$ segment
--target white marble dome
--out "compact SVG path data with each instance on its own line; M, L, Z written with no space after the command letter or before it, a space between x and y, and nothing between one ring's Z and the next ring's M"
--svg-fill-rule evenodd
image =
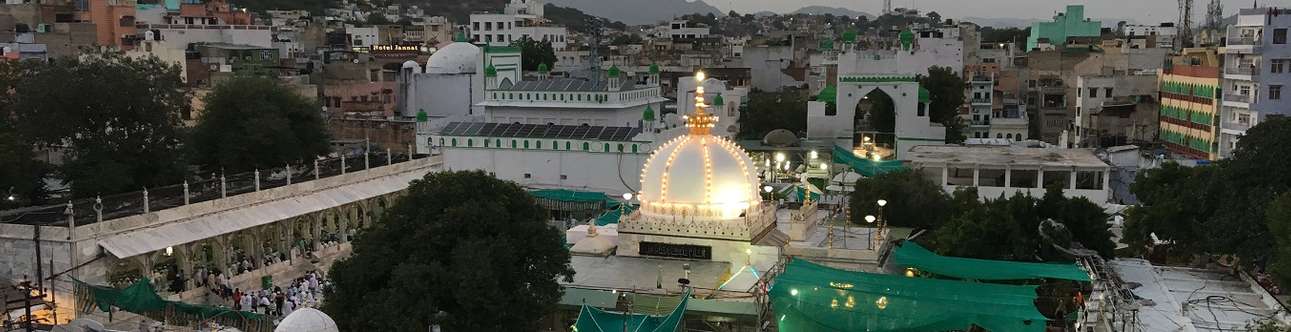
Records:
M756 173L752 169L753 164L747 153L730 140L705 133L697 134L693 132L662 144L652 152L643 169L639 198L642 203L641 213L647 217L666 218L674 217L699 220L732 220L739 219L760 202Z
M421 73L422 71L421 66L415 61L410 60L404 62L401 67L403 69L411 69L416 73Z
M283 319L274 330L274 332L339 332L337 324L326 314L318 310L311 308L301 308L294 311Z
M455 74L470 73L475 73L477 69L482 61L481 50L479 47L467 42L454 42L440 49L431 55L427 62L425 73Z

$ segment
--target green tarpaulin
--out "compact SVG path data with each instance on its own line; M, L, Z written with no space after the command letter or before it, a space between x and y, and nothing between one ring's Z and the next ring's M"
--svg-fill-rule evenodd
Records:
M173 324L195 326L203 322L213 321L225 326L235 327L244 331L268 331L273 329L273 322L266 316L251 312L237 311L227 308L191 304L165 300L158 295L148 279L143 278L125 288L120 289L102 286L91 285L74 279L78 307L83 313L95 309L106 312L112 308L145 316L155 319L169 321Z
M944 331L965 330L974 325L996 332L1023 331L1044 332L1047 320L1035 307L1036 287L977 283L847 271L827 267L795 258L775 280L769 294L780 331Z
M838 146L834 146L832 152L833 163L846 164L865 177L871 177L904 169L906 168L900 160L891 160L875 161L857 156L850 151Z
M638 331L643 332L672 332L679 331L680 324L684 316L690 295L688 291L677 306L665 315L630 314L619 312L611 312L587 305L582 305L579 315L571 331L578 332Z
M591 203L602 202L610 202L614 201L610 197L603 193L597 192L587 192L559 189L544 189L528 191L533 197L565 202Z
M1056 279L1086 282L1091 280L1088 274L1075 263L1063 264L1020 262L941 256L913 242L904 241L891 253L891 263L901 269L913 268L923 272L960 279L988 281L1046 279Z
M610 224L615 224L619 223L620 218L624 212L629 214L637 209L637 207L632 205L628 205L621 208L614 208L597 217L596 222L596 226L604 226Z

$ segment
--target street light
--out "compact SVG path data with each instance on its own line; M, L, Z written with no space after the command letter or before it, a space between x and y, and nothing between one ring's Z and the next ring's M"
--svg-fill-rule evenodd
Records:
M868 222L866 223L871 223L871 224L875 222L877 218L873 215L867 215L863 218Z
M877 203L880 207L884 207L887 203L887 201L882 199L881 199L877 201Z
M633 199L634 195L631 193L624 193L622 196L625 201L630 201Z
M809 158L813 160L818 159L818 152L814 150L813 150L809 152Z
M784 162L786 158L785 154L780 152L777 152L774 156L776 162L779 163Z
M14 188L13 186L12 186L8 188L6 199L7 200L11 202L16 201L16 197L13 192Z
M768 185L766 186L764 186L763 189L766 193L770 193L772 192L774 188L772 186Z

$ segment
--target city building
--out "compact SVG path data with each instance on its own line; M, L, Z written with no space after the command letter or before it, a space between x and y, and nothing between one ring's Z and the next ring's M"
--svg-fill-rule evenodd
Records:
M1157 122L1156 93L1158 86L1158 73L1145 71L1131 74L1105 75L1087 75L1077 77L1075 118L1068 132L1070 136L1067 141L1071 147L1108 147L1129 144L1151 142L1156 135Z
M551 77L546 65L540 65L538 72L539 78L534 80L519 80L501 75L505 69L492 66L485 68L485 99L476 105L482 107L486 121L500 123L583 125L642 128L646 124L643 115L647 113L662 114L664 98L659 82L659 71L657 66L652 66L647 73L630 74L613 65L606 72L592 72L586 77ZM519 59L519 49L514 49L514 55Z
M709 36L711 30L709 27L697 26L691 26L688 21L680 20L674 20L665 25L661 26L657 28L657 37L661 37L675 39L688 39L701 38Z
M975 72L965 76L969 78L967 86L968 91L965 95L969 109L967 116L968 129L965 135L973 138L990 138L991 126L994 106L995 82L993 75L983 72Z
M1222 113L1227 115L1221 119L1220 157L1229 157L1241 136L1249 129L1271 116L1285 116L1291 113L1291 98L1284 97L1284 92L1291 83L1291 48L1288 44L1288 31L1291 27L1291 9L1266 8L1240 9L1236 23L1228 27L1226 45L1222 50L1224 56Z
M1159 139L1171 154L1171 159L1216 160L1220 157L1219 130L1222 110L1221 65L1218 61L1218 54L1216 48L1206 49L1185 49L1182 54L1173 58L1171 64L1161 71L1159 83L1159 98L1160 102L1159 119Z
M97 45L112 46L125 50L133 48L137 38L135 22L136 18L136 0L102 0L98 1L88 1L88 19L95 24Z
M1018 193L1042 198L1048 186L1060 186L1064 195L1068 197L1084 197L1097 204L1106 204L1111 196L1108 174L1111 170L1111 166L1099 158L1092 149L1039 148L1015 146L974 146L925 145L913 147L904 159L909 160L912 167L950 193L962 187L974 187L982 199L995 199L1012 196Z
M550 42L555 50L564 50L571 41L566 27L552 25L542 15L543 2L539 0L512 0L507 6L504 13L498 14L479 13L470 15L468 25L472 41L490 46L508 46L513 42L527 38L532 40Z
M1123 36L1130 39L1135 39L1139 37L1144 37L1146 41L1150 41L1142 47L1174 48L1177 37L1177 29L1173 23L1168 22L1157 25L1148 25L1126 24L1119 27Z
M1065 12L1056 14L1051 22L1036 22L1031 25L1030 34L1027 41L1026 50L1044 49L1046 44L1054 48L1064 48L1071 38L1097 40L1101 33L1101 22L1092 20L1084 16L1084 5L1068 5Z

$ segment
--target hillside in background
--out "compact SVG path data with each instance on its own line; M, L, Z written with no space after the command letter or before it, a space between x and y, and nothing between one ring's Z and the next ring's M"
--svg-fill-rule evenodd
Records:
M569 28L570 30L585 33L590 33L593 26L592 22L599 22L600 26L618 30L625 30L627 27L625 23L617 21L611 21L608 19L589 15L576 8L570 8L562 7L547 3L544 7L544 17L550 20L554 23Z
M235 5L242 8L246 8L251 11L260 12L271 9L290 10L307 10L315 14L319 14L323 13L325 9L339 4L339 0L231 0L230 2Z
M868 18L874 18L874 15L867 13L839 7L835 7L812 5L814 6L805 6L788 14L805 14L820 15L829 14L837 16L844 16L855 17L864 16Z
M576 8L587 14L602 17L611 20L633 25L650 24L668 20L681 15L696 13L706 14L711 13L719 15L724 14L720 10L701 1L673 0L653 0L649 1L633 0L548 0L549 5Z

